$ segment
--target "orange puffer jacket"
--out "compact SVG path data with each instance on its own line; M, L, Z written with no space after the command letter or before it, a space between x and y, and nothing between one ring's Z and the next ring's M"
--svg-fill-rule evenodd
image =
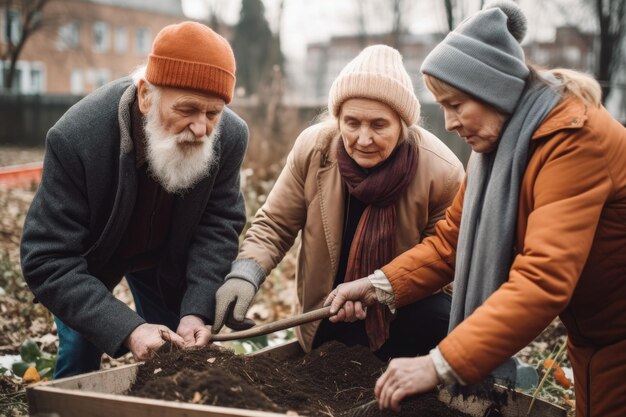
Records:
M532 136L529 162L521 186L514 260L507 281L439 344L440 351L459 376L468 383L478 382L506 359L528 344L559 314L569 333L569 354L574 370L577 407L577 417L626 417L626 130L603 108L590 108L577 98L562 99ZM436 234L398 257L381 269L391 281L398 307L419 299L453 280L457 243L465 188L464 184L446 214L446 218L437 224Z

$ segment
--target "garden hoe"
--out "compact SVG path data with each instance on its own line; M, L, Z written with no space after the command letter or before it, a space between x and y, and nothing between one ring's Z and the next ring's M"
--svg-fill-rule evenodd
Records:
M330 306L322 308L297 315L284 319L251 328L246 330L227 333L215 334L211 334L210 342L221 341L226 341L250 338L263 335L308 323L330 317Z

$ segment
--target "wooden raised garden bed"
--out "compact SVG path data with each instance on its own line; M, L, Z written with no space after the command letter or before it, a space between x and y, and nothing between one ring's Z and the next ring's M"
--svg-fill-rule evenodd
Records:
M253 410L150 399L125 395L137 377L140 364L134 364L38 384L27 389L30 417L37 417L172 417L207 417L256 416L263 417L297 415L293 412L283 414ZM440 390L438 398L450 408L458 410L475 417L493 416L510 417L526 417L531 398L526 394L507 392L507 404L500 407L497 414L490 414L491 403L480 398L470 397L463 399L459 397L451 398L447 390ZM283 360L298 358L305 356L296 341L279 346L265 349L253 354ZM538 400L534 404L530 417L566 417L565 410L551 404Z

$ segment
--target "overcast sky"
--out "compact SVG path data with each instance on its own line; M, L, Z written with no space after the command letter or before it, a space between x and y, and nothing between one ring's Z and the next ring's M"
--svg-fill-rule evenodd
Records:
M355 13L357 0L284 0L284 8L281 38L283 52L292 59L305 58L306 44L327 39L333 35L355 33L357 29ZM519 4L529 20L529 29L526 39L549 39L554 33L553 29L555 25L562 24L567 20L576 24L581 18L573 8L567 6L581 0L520 0ZM417 0L412 2L411 12L407 19L409 30L414 33L428 33L445 31L446 27L443 0ZM184 12L190 17L204 20L208 15L210 7L215 7L220 17L230 24L235 24L238 19L241 2L237 0L182 0ZM382 18L368 20L368 31L373 33L389 30L389 20L383 18L383 11L376 10L377 7L384 8L385 0L372 2L374 10L372 14ZM277 11L279 0L263 0L266 7L266 16L273 30L277 27ZM467 14L478 10L479 0L466 0L462 2ZM572 14L564 20L566 12Z

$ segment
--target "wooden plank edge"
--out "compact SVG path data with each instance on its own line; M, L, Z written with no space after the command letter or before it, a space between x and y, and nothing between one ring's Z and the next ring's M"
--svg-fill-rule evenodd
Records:
M501 393L506 392L507 398L507 402L499 410L503 417L566 417L567 413L565 409L557 405L538 399L535 402L530 414L527 414L528 408L532 400L531 396L518 391L513 391L502 386L496 385L495 390ZM491 401L472 395L464 398L460 395L452 396L450 392L444 388L439 391L438 397L440 401L452 408L472 415L481 417L486 414L492 405Z
M91 392L84 392L47 386L41 386L34 393L33 390L27 391L29 406L29 414L34 415L58 412L60 404L63 411L63 417L106 417L110 416L121 417L143 417L156 416L179 417L283 417L287 414L205 405L201 405L120 395ZM288 414L296 416L298 414Z
M27 387L27 391L32 390L36 391L43 387L51 387L67 389L75 389L98 392L118 394L127 389L133 383L139 367L144 362L118 366L117 367L78 375L40 383ZM108 380L123 381L116 392L112 392L110 384L105 386L98 386Z

